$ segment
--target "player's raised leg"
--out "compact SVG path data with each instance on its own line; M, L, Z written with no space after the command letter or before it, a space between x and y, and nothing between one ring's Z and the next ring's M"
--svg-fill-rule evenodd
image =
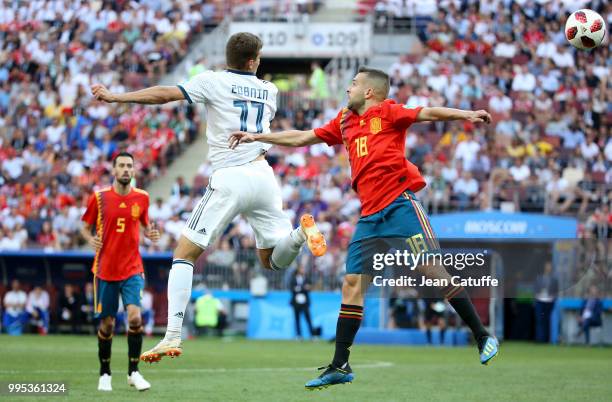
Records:
M323 235L318 229L313 216L309 214L304 214L300 219L300 226L294 229L287 235L279 240L273 248L258 248L258 252L262 265L267 268L275 270L280 270L288 268L298 255L303 245L306 244L313 255L317 257L324 255L327 249L326 241Z
M305 235L307 240L307 245L310 250L314 256L321 256L325 254L327 247L325 239L322 233L318 229L313 216L309 214L303 214L300 219L300 227Z
M259 257L262 264L267 269L280 270L288 268L298 255L303 245L306 244L314 256L320 256L325 254L327 248L325 238L319 230L312 215L304 214L300 219L300 225L293 229L290 221L283 211L281 191L276 178L272 169L265 160L259 160L250 164L248 172L243 172L249 179L249 187L244 190L251 202L245 206L243 213L254 230Z

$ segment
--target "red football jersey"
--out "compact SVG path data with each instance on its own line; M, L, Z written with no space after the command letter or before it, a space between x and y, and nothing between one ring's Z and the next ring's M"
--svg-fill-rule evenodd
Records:
M149 196L146 191L134 188L125 196L119 195L111 186L95 192L90 198L82 220L87 223L96 227L96 232L102 239L102 247L96 254L92 270L97 277L109 281L119 281L144 271L139 249L140 224L147 226L149 222L148 216Z
M394 201L405 190L416 192L425 187L425 182L417 167L408 161L405 156L405 136L407 128L415 122L421 107L411 109L387 99L382 103L366 110L363 115L359 115L345 108L337 116L323 127L314 130L315 134L328 145L344 144L349 156L352 174L352 186L358 194L362 205L362 216L370 215L383 209Z

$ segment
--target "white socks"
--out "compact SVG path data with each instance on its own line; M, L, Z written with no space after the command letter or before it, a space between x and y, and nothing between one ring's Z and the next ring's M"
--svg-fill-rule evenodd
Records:
M165 339L180 339L183 320L186 308L191 296L193 273L193 264L189 261L182 259L174 259L172 265L169 275L167 292L168 302L168 314L167 329Z
M270 258L270 262L274 270L286 269L296 258L300 251L301 247L307 239L301 227L297 227L284 238L280 240L274 248Z

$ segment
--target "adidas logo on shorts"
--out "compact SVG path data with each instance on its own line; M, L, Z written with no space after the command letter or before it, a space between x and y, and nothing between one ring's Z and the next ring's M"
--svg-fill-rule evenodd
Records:
M183 312L179 312L174 315L174 316L178 318L182 318L180 319L184 318L184 316Z
M201 234L206 235L206 230L205 228L201 228L201 229L197 231L197 232Z

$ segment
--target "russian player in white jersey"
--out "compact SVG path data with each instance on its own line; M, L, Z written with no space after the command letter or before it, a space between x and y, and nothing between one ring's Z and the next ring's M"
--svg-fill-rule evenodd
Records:
M302 215L299 228L293 229L290 221L282 210L282 199L278 183L264 156L270 145L254 142L233 150L228 148L229 135L236 131L270 133L270 122L275 115L278 90L274 84L257 78L255 74L259 65L262 42L256 35L242 32L231 36L226 46L227 70L219 72L206 71L177 86L155 86L138 91L116 94L99 84L92 85L92 93L96 99L107 102L158 104L181 100L205 104L207 111L207 133L210 159L213 169L206 192L192 212L175 249L168 281L168 323L165 337L157 346L141 355L142 361L157 362L164 356L178 356L182 353L181 332L183 317L191 292L194 263L208 245L212 244L238 214L243 214L254 230L259 257L263 266L270 269L285 269L292 263L305 242L316 257L326 253L326 244L311 215Z

